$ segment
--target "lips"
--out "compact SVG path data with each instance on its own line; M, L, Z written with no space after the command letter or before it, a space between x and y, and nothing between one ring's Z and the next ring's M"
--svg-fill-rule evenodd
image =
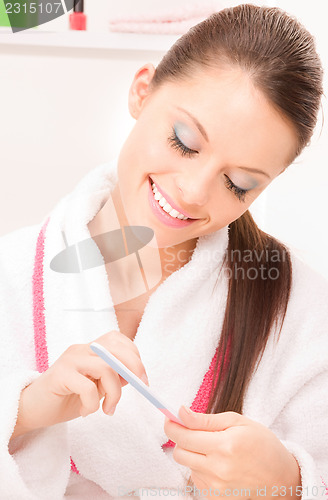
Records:
M193 217L180 207L177 205L175 203L163 189L150 177L149 176L150 184L154 183L159 192L165 199L173 209L174 209L185 216L192 220L199 220Z
M148 178L148 182L149 186L148 191L148 200L151 211L158 221L159 221L163 224L171 228L180 229L188 226L192 224L197 221L194 219L188 219L190 218L183 219L175 218L165 211L163 209L155 198L153 190L151 184L150 178Z

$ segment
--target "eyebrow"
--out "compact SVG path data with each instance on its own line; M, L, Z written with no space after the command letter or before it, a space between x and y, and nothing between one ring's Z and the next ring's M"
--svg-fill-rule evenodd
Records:
M261 170L248 167L238 166L240 167L236 167L238 168L253 172L258 173L264 175L270 179L272 178L265 172Z
M207 142L209 142L208 136L204 128L196 118L188 111L180 107L177 107L177 109L183 112L189 116L194 122L201 133ZM239 166L238 168L257 173L264 175L270 179L271 181L271 177L265 172L261 170L248 167Z

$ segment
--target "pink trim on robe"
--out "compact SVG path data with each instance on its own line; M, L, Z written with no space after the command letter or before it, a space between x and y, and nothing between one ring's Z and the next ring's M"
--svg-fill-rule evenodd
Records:
M33 286L33 317L34 333L35 353L37 370L41 373L48 369L48 353L46 339L46 329L44 311L43 280L43 270L44 248L45 232L50 219L48 217L40 232L37 241L33 276L32 280ZM211 363L209 369L205 375L203 381L191 406L191 409L196 412L205 413L208 405L215 365L218 353L217 349ZM230 338L226 355L224 362L224 372L227 367L227 361L231 346ZM71 470L79 475L79 472L71 456ZM162 448L169 447L174 447L175 443L169 440L161 446ZM320 476L324 485L326 486L326 495L328 495L328 487L321 476Z
M44 248L45 232L50 219L48 218L42 228L37 239L35 260L34 265L34 269L32 281L33 305L33 315L34 337L36 368L41 373L45 371L49 368L47 343L46 340L46 328L44 312L43 278L43 270ZM79 475L79 472L71 457L71 470Z
M49 221L48 217L38 236L37 242L33 276L32 280L33 286L33 316L34 338L36 365L37 370L41 373L47 370L49 366L48 361L48 353L46 341L46 329L44 311L43 282L43 267L45 231Z
M202 383L191 406L192 411L201 413L205 413L209 402L212 382L214 376L214 372L215 364L217 359L218 351L218 347L216 352L211 362L209 369L205 375ZM224 371L226 370L228 357L230 350L231 339L229 339L227 351L224 363ZM169 440L161 447L174 447L175 443L171 440ZM218 370L215 382L217 382L218 374ZM221 364L222 355L219 362Z

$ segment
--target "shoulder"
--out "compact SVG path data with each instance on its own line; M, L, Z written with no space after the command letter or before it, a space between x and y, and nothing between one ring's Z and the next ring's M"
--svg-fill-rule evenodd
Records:
M292 251L290 251L292 266L292 283L290 296L279 342L280 346L278 349L280 358L286 360L288 370L288 365L298 372L302 372L305 378L312 376L314 372L319 372L328 369L328 359L327 355L328 343L328 280L311 267Z
M252 397L257 398L262 390L265 403L269 389L271 402L276 401L277 406L281 408L307 384L312 383L317 384L318 390L324 390L320 377L327 377L328 371L328 280L312 268L291 250L289 249L292 267L292 281L291 292L281 330L280 320L277 328L273 328L273 334L269 337L264 354L260 361L259 368L254 376Z
M290 300L298 309L301 315L312 311L312 313L319 312L328 316L328 280L321 274L315 270L292 251L290 252L292 267L292 282Z

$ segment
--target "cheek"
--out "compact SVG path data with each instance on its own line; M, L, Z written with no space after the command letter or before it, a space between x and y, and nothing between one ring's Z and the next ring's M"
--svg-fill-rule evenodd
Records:
M246 202L245 204L241 202L236 198L236 202L234 199L229 193L221 195L221 202L219 202L211 209L210 214L211 219L210 223L211 227L211 231L216 231L238 219L248 209L248 205Z
M165 143L165 137L157 138L157 137L151 142L147 142L144 146L145 154L155 166L157 165L167 164L169 157L172 163L172 158L170 154L169 146Z
M236 198L236 201L234 202L230 212L230 218L229 222L232 222L240 217L248 210L250 203L246 202L244 203Z

